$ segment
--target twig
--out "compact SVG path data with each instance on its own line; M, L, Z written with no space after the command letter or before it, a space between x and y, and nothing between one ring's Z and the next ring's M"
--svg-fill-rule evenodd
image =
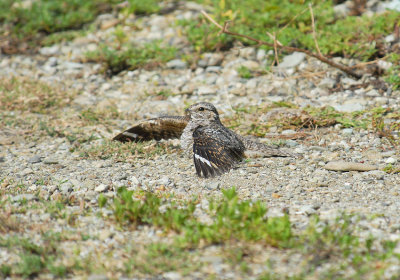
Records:
M349 67L342 64L335 63L335 62L325 57L305 49L303 49L292 47L285 46L277 44L277 48L278 48L291 53L294 52L301 52L313 57L335 68L339 69L349 75L359 79L363 76L358 74ZM247 35L234 32L230 31L225 28L225 29L213 19L204 11L201 11L202 14L215 25L222 30L222 33L246 39L255 42L260 45L265 45L273 48L274 44L251 37Z
M275 31L273 35L268 32L267 33L273 41L274 43L273 48L274 46L274 54L275 56L274 61L272 65L274 65L275 62L277 66L278 64L279 66L279 58L277 48L278 42L281 46L281 43L276 39L276 35Z
M319 71L321 72L305 73L298 75L291 76L287 78L279 79L277 80L284 81L295 79L302 78L306 77L309 78L316 76L322 76L327 73L325 72L327 71Z
M312 5L310 2L309 6L312 22L312 26L313 36L315 44L317 51L320 56L323 56L321 52L318 44L317 39L315 28L314 14L313 13Z

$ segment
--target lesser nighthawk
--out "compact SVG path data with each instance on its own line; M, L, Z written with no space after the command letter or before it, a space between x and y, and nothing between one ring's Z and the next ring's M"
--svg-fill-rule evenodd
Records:
M193 159L198 177L213 177L229 171L234 165L246 156L253 153L261 154L266 157L279 156L294 156L292 154L239 135L225 127L221 122L217 111L213 104L205 102L201 102L190 106L185 111L185 116L167 116L145 120L114 137L113 140L124 142L133 141L141 141L180 138L182 148L189 153L193 150Z

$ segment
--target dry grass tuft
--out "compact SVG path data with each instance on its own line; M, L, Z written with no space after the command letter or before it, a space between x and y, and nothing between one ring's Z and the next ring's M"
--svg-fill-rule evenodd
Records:
M58 88L54 88L45 83L32 79L17 77L19 78L13 77L9 78L0 78L0 110L9 111L18 111L44 114L49 113L54 109L62 108L70 103L76 94L75 92L67 92Z
M20 229L20 225L16 218L12 216L10 211L6 211L8 212L0 212L0 233L7 233L11 231L18 232Z

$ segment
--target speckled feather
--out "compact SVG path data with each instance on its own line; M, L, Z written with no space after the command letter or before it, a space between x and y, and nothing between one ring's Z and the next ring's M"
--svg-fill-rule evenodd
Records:
M228 171L239 161L244 157L244 153L245 147L236 134L222 126L213 125L209 127L198 127L193 133L193 157L196 170L198 176L202 176L206 178L220 175Z
M162 117L145 120L139 123L119 134L112 139L122 142L133 142L154 140L169 139L180 138L184 129L189 121L189 116L162 116Z

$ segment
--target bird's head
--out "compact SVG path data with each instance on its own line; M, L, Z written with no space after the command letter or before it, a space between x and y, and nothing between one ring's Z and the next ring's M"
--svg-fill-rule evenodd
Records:
M201 102L192 105L185 110L186 115L190 115L190 120L198 122L199 125L207 125L213 122L220 122L219 115L214 105L210 103L206 102Z

